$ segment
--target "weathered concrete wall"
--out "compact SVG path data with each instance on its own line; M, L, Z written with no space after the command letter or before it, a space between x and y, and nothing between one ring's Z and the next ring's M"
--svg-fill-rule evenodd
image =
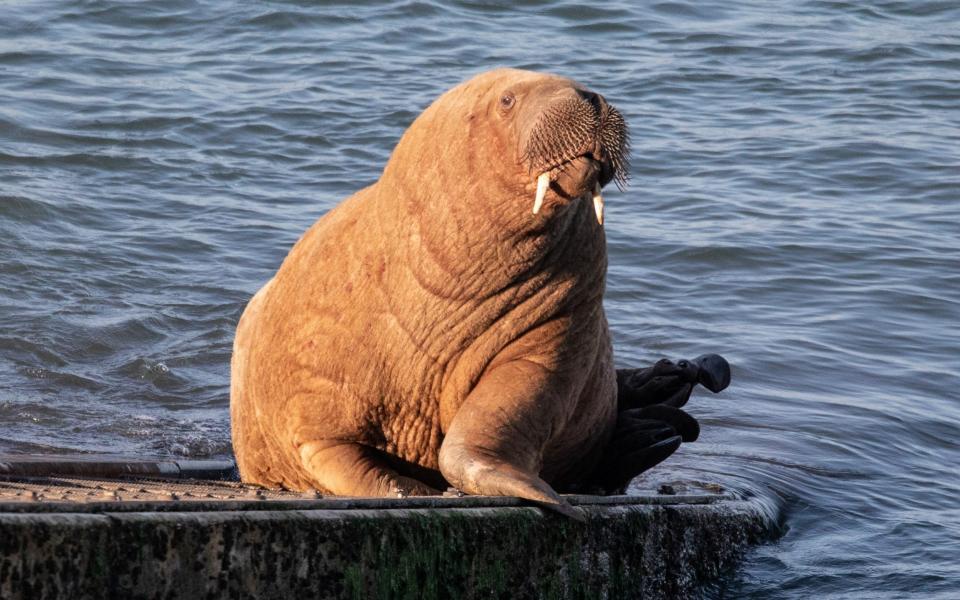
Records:
M426 508L249 510L170 512L0 512L0 597L15 599L69 598L241 598L633 598L688 597L698 583L731 568L749 545L766 537L774 524L761 503L731 499L690 505L677 498L677 504L583 505L589 521L583 524L533 507L480 507L456 508Z

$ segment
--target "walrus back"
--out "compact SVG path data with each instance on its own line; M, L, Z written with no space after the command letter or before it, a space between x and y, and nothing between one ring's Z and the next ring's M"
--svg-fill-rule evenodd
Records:
M243 480L255 483L267 483L259 470L260 466L269 464L263 455L267 453L266 439L260 427L260 420L250 414L252 407L248 392L249 352L253 345L254 331L259 320L264 297L273 282L272 278L254 295L246 307L237 325L231 361L231 377L230 402L232 440L236 461Z

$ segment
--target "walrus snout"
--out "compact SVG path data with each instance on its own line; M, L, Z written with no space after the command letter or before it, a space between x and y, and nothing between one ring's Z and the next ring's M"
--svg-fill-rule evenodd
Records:
M527 163L528 171L537 178L537 190L533 210L534 215L538 213L548 189L554 187L564 198L592 197L598 221L603 223L603 208L602 187L614 180L622 190L627 180L627 158L629 151L629 138L625 121L620 113L599 94L586 89L570 85L563 88L550 90L542 102L543 106L532 120L533 124L523 137L523 160Z
M620 187L627 183L627 159L629 152L629 137L625 121L620 113L600 95L588 90L570 87L560 93L554 92L532 120L532 125L524 136L522 157L531 173L538 175L543 172L562 167L565 163L582 156L595 160L604 166L601 185L605 185L614 179Z

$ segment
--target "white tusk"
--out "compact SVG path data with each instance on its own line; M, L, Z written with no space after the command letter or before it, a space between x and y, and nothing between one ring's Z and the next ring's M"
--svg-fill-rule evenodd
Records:
M533 214L538 214L542 206L545 195L550 183L549 172L544 172L537 177L537 187L536 196L533 208Z
M597 182L594 187L593 200L596 216L599 224L603 225L604 204L601 192L601 188L599 182Z

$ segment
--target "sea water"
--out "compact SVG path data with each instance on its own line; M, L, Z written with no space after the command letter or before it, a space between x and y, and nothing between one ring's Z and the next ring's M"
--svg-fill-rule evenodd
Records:
M290 246L312 222L346 196L376 180L401 132L438 94L480 71L500 65L548 71L577 79L604 95L627 116L633 140L632 179L625 193L608 188L606 229L610 254L606 302L619 367L720 352L733 364L733 384L719 396L699 392L688 407L704 427L701 438L634 483L639 490L672 479L713 482L777 505L785 535L750 554L743 568L707 592L727 598L955 598L960 585L960 3L935 1L657 2L476 1L312 2L209 2L3 2L0 13L0 453L106 453L120 456L229 457L229 361L234 327L247 300L275 271Z

